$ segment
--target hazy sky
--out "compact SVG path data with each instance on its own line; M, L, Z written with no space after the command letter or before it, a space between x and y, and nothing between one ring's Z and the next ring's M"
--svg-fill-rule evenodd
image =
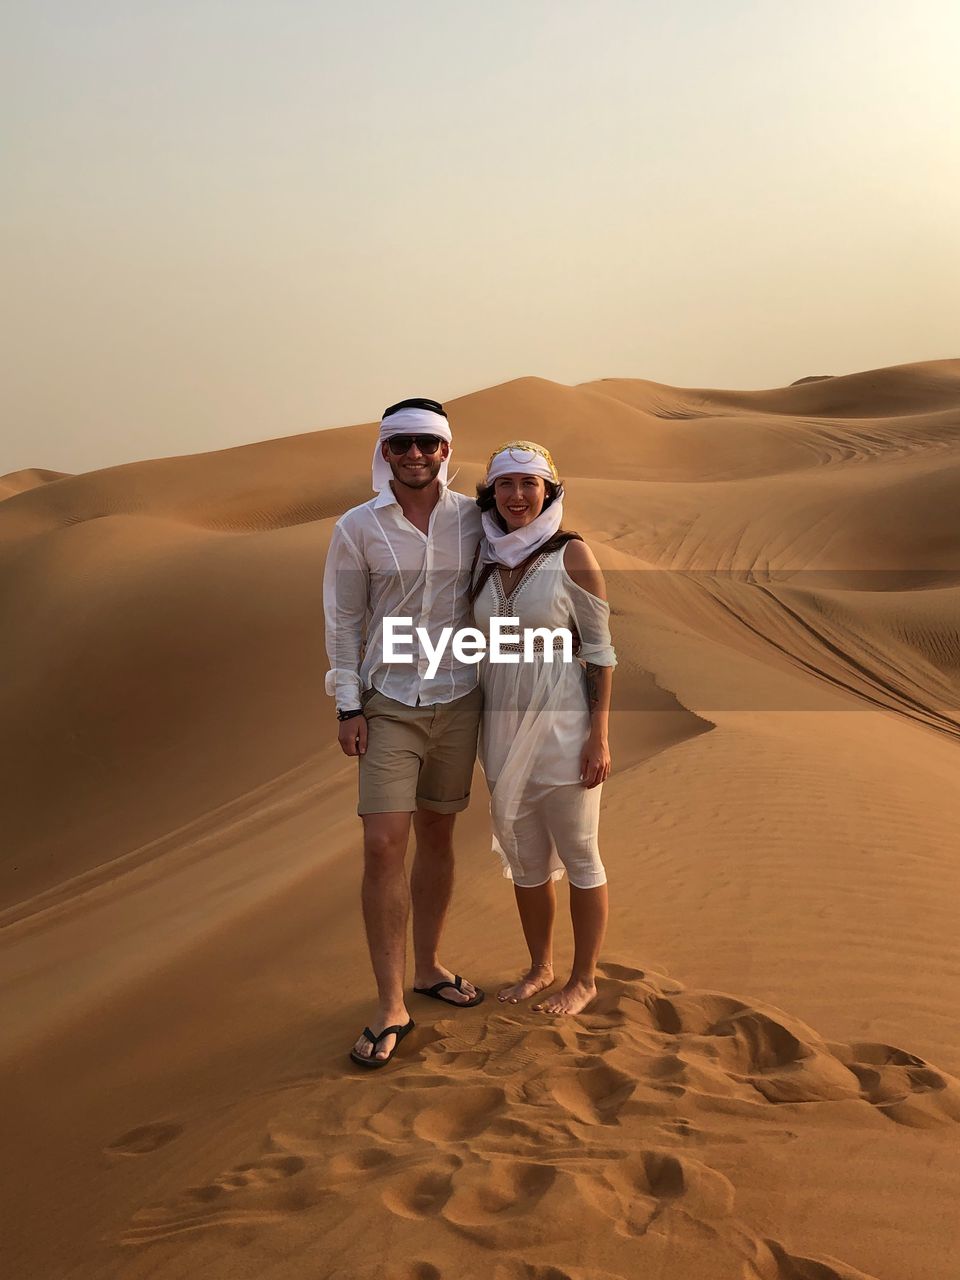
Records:
M413 393L448 398L529 373L569 383L605 376L639 377L688 386L774 386L812 375L956 355L960 252L960 7L952 0L725 0L341 0L140 0L34 0L4 7L2 24L4 311L1 473L30 465L73 471L373 419L388 401Z

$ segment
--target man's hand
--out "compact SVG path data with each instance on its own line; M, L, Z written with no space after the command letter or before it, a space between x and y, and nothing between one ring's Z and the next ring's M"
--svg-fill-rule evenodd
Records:
M368 727L365 717L361 714L349 718L338 723L338 738L339 744L344 754L351 757L358 756L366 752Z

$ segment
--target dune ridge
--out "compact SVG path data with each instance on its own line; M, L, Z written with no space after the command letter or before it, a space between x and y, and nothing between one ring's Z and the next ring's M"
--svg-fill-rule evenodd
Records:
M69 473L54 471L42 468L29 468L0 475L0 500L45 484L69 477Z
M507 437L543 439L568 482L568 524L589 539L607 573L619 659L611 740L616 773L605 786L602 843L612 885L611 927L600 1004L569 1024L488 1003L462 1016L419 1003L408 1055L374 1078L351 1075L344 1053L369 1015L371 989L356 903L358 868L353 766L337 752L323 688L321 568L334 518L369 495L371 423L71 476L39 468L0 479L0 750L5 841L0 867L0 1072L8 1113L7 1251L14 1273L40 1277L320 1276L608 1280L640 1274L792 1280L952 1280L959 1242L943 1211L959 1174L956 997L960 962L957 753L960 724L960 360L904 365L758 391L718 391L615 378L571 387L527 377L451 401L457 488L470 493L490 451ZM447 934L451 962L493 992L523 961L512 903L490 853L481 777L458 829L458 887Z

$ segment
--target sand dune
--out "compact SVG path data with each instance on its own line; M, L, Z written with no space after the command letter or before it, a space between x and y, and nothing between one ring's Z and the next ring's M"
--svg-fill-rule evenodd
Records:
M568 483L569 524L590 539L607 571L620 663L602 838L614 904L603 988L597 1007L566 1025L489 1002L460 1016L421 1001L409 1054L373 1079L352 1074L343 1053L369 1014L370 981L358 924L354 767L338 754L322 683L320 573L333 518L369 495L370 424L73 476L36 469L0 479L4 858L0 859L0 1067L6 1104L10 1271L32 1277L326 1276L602 1280L639 1275L772 1280L949 1280L960 1243L947 1211L959 1171L960 1047L957 1038L960 673L960 361L936 361L739 393L610 378L573 388L527 377L452 402L458 487L469 493L494 445L517 435L548 442ZM510 898L490 858L481 780L460 829L458 892L448 931L449 961L490 989L515 971L523 952Z
M29 468L0 476L0 500L18 493L30 490L40 485L68 477L68 473L53 471L40 468Z

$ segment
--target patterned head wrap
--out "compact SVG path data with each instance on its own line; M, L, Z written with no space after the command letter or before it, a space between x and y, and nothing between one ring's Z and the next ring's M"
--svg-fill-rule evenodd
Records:
M530 523L518 529L506 532L501 528L492 511L483 511L482 518L484 537L481 547L480 563L493 562L514 568L557 533L561 526L563 511L563 490L555 464L547 448L531 441L517 440L503 445L495 450L488 461L485 484L490 486L500 476L517 473L541 477L557 486L556 497Z

